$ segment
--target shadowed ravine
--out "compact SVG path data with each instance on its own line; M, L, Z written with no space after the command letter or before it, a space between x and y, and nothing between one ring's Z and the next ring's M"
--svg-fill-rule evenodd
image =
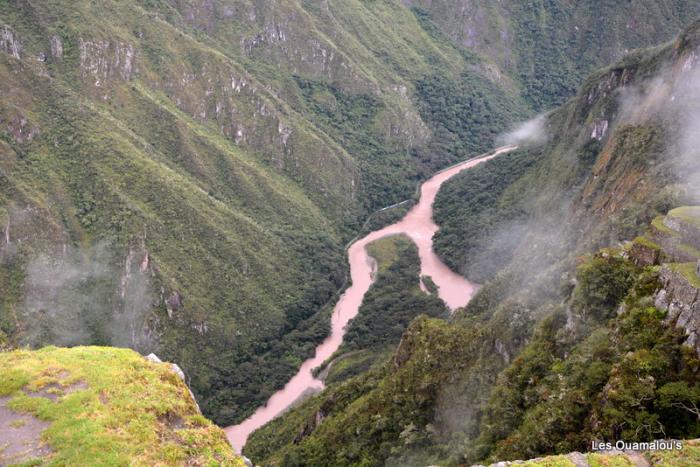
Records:
M279 391L272 395L268 402L242 423L225 428L229 441L239 453L245 444L250 433L272 420L308 391L324 389L323 382L313 376L312 371L330 357L341 345L347 323L357 315L364 296L373 282L375 262L367 253L366 246L376 240L389 235L404 234L410 237L417 246L421 263L421 275L430 276L439 288L439 295L452 311L466 305L477 287L447 267L432 250L432 237L438 229L432 218L432 207L436 194L443 183L458 173L506 152L514 150L514 146L500 147L492 153L469 160L439 172L421 185L420 201L398 222L373 232L353 243L348 250L352 284L343 294L336 305L332 314L331 333L316 349L315 356L304 362L296 375Z

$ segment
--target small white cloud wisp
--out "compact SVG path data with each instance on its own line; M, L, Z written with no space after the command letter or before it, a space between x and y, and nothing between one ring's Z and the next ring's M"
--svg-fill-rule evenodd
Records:
M547 139L546 124L546 119L544 115L540 115L530 120L519 123L509 132L499 135L496 141L498 146L514 145L519 146L523 146L538 145L544 143Z

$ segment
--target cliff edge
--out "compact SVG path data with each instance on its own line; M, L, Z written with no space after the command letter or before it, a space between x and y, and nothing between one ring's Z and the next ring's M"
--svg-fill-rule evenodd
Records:
M0 465L206 465L245 466L244 461L234 453L221 429L202 416L186 385L171 364L154 362L131 350L105 347L83 347L65 348L47 347L36 351L19 350L0 353Z

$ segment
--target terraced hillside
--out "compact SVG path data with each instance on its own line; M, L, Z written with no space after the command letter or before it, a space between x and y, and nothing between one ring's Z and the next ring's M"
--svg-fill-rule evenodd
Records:
M662 286L656 297L655 306L667 312L666 319L683 329L687 336L686 343L700 353L700 342L698 338L700 331L700 278L700 207L686 206L671 210L666 216L660 216L654 219L648 232L633 241L630 251L630 256L635 263L644 266L659 266Z

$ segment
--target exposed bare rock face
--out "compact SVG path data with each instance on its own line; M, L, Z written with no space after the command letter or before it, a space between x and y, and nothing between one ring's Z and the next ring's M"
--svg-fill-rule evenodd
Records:
M666 321L684 330L687 336L686 344L693 347L700 356L700 223L699 219L700 211L695 207L682 207L670 211L668 215L655 219L649 232L634 241L629 251L630 259L640 266L661 265L659 277L662 288L656 293L655 306L659 309L667 312Z
M17 59L21 58L20 54L22 49L19 39L12 30L8 26L3 26L0 30L0 50L12 56Z
M63 59L63 44L61 39L58 35L53 35L50 39L50 47L51 57L55 60L59 61Z
M686 344L695 348L696 352L700 355L700 313L700 289L683 273L665 264L662 268L660 277L663 287L657 294L655 304L657 308L667 311L666 322L675 323L676 326L685 330L687 337Z
M119 40L97 39L87 39L80 37L79 41L80 59L80 69L83 77L94 79L94 85L98 87L103 86L107 80L117 78L126 81L131 80L136 72L135 62L136 52L134 45ZM62 55L62 45L59 51ZM58 46L55 52L59 52Z

